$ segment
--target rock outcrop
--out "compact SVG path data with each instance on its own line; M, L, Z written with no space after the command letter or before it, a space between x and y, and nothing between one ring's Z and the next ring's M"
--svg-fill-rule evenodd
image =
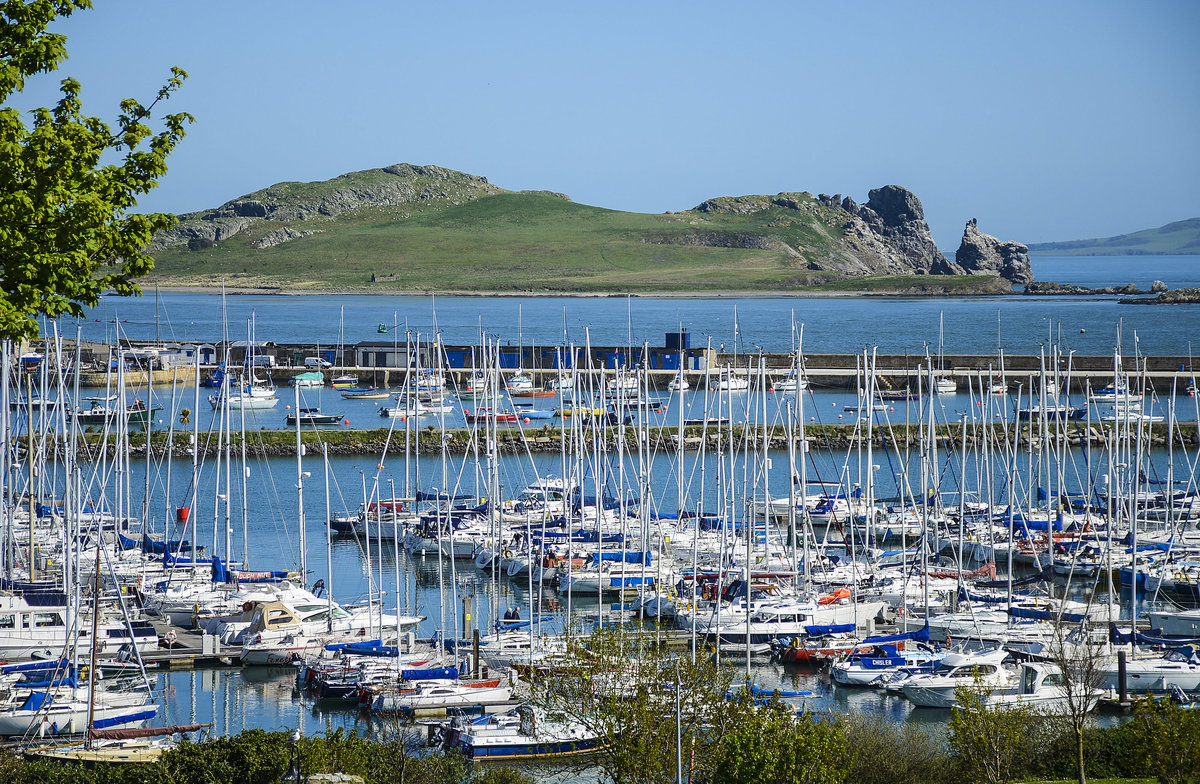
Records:
M1025 287L1024 294L1029 295L1054 296L1112 295L1139 295L1147 293L1142 291L1133 283L1117 286L1094 288L1082 286L1075 284L1066 284L1048 281L1030 282Z
M436 166L421 166L402 163L382 168L350 173L322 183L284 182L234 199L213 210L183 215L175 228L157 234L149 249L153 251L185 245L192 249L201 249L239 234L248 236L251 246L260 249L312 234L314 230L278 225L303 222L328 222L342 215L372 209L395 212L419 210L426 204L455 205L504 191L480 177Z
M912 192L898 185L888 185L868 191L868 202L860 206L850 197L819 195L818 201L831 209L838 209L851 216L843 230L843 240L851 254L860 258L877 274L962 274L942 254L934 241L920 201Z
M719 197L702 202L691 212L702 216L721 213L742 216L764 215L759 233L682 231L650 237L645 241L658 243L785 250L792 259L807 270L846 276L931 274L962 274L962 270L944 257L935 244L919 198L910 191L896 184L870 190L867 203L860 205L850 196L800 193L782 193L772 196ZM788 230L802 219L810 231L795 235Z
M313 235L320 232L313 230L298 231L286 226L277 230L271 231L252 243L252 246L258 249L270 248L291 240Z
M1121 299L1119 304L1200 304L1200 288L1180 288L1160 293L1153 297L1147 297L1136 299Z
M1034 280L1027 246L1017 242L1001 241L978 230L976 218L972 218L967 222L961 244L955 255L955 263L968 274L996 275L1016 283L1029 283Z

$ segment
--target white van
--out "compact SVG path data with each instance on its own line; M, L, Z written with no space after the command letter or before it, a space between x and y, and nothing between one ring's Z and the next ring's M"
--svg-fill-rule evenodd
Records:
M314 368L324 369L332 367L332 363L320 357L307 357L304 361L304 366L311 369Z

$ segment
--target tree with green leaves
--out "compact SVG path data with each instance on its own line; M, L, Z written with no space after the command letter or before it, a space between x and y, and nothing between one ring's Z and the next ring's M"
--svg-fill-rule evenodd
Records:
M1145 770L1163 784L1197 784L1200 780L1200 711L1183 709L1168 697L1143 700L1135 706L1132 724L1136 747Z
M849 771L850 752L846 738L838 724L832 721L821 721L810 713L796 715L790 707L774 699L743 713L740 719L725 736L716 751L716 766L711 781L715 784L843 784Z
M1041 734L1041 718L1024 706L989 707L987 701L991 690L984 688L959 687L956 694L956 704L949 722L948 740L951 751L961 768L961 775L966 780L983 784L997 784L1022 777L1037 759L1038 739Z
M23 339L38 335L37 316L80 315L84 306L94 306L106 290L128 295L141 293L135 280L153 269L153 259L143 252L155 232L174 225L174 215L132 213L138 197L148 192L166 172L166 159L185 134L185 126L194 119L187 113L165 114L155 121L155 109L181 87L187 73L176 67L148 105L131 98L121 101L115 127L82 111L81 84L70 77L61 81L58 104L24 113L9 104L33 75L56 71L67 56L65 36L49 29L54 21L91 7L91 0L3 0L0 4L0 206L0 338Z
M1092 713L1102 695L1100 687L1103 680L1102 665L1106 656L1107 638L1102 629L1099 634L1089 630L1086 624L1069 634L1066 625L1059 619L1055 620L1054 636L1050 648L1053 663L1057 666L1064 702L1061 718L1069 730L1074 742L1074 756L1077 784L1087 784L1085 749L1086 734L1092 723Z
M576 643L564 664L535 684L535 699L550 715L558 715L583 726L599 740L599 748L580 763L599 770L601 779L618 784L671 784L680 780L710 780L716 761L715 751L724 737L753 707L748 701L731 700L732 670L719 667L704 656L693 657L690 652L671 653L659 645L654 633L639 625L629 627L616 625L599 629Z

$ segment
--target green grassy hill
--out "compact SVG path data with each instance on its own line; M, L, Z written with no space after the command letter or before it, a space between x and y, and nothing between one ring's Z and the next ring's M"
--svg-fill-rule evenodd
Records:
M184 216L179 227L156 240L156 268L146 282L182 286L226 285L237 287L294 290L538 292L597 293L609 292L782 291L836 284L846 275L838 268L856 262L841 245L847 214L822 205L808 193L712 200L696 210L662 214L630 213L577 204L558 193L504 191L477 177L434 167L400 166L349 174L324 183L284 183L244 196L210 212ZM997 284L972 278L894 277L862 280L862 288L921 293L933 290L968 291Z
M1171 255L1200 254L1200 218L1193 218L1167 224L1161 227L1107 238L1033 244L1028 245L1030 252L1048 255Z

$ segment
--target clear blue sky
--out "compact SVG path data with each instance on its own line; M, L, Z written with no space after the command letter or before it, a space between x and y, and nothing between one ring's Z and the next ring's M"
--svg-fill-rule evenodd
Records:
M1032 242L1113 235L1200 214L1200 2L668 2L269 2L97 0L98 7L61 24L71 56L58 75L32 81L22 105L52 103L57 79L70 74L84 82L85 110L112 119L119 98L150 96L174 64L192 75L169 109L190 111L197 118L160 187L141 203L145 209L184 212L203 209L278 181L324 179L349 171L403 162L435 164L484 176L502 188L558 190L583 203L648 213L689 208L712 196L801 190L847 194L863 202L870 187L901 183L919 195L940 246L956 248L966 219L978 216L981 229L1004 239Z

